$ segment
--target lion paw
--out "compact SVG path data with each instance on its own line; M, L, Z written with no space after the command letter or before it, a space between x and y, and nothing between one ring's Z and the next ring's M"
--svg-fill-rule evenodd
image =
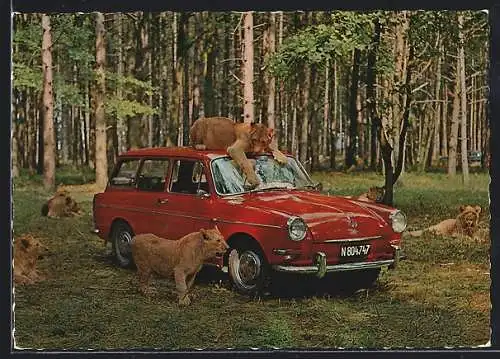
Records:
M287 164L288 162L288 160L286 156L282 153L278 151L273 151L273 156L276 161L281 164Z
M185 297L180 298L178 303L182 306L186 306L190 305L191 301L188 295L183 296Z

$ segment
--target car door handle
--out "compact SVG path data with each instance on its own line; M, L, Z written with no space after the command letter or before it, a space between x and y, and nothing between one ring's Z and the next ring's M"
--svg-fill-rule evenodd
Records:
M168 199L166 198L158 198L157 200L157 204L164 204L168 203Z

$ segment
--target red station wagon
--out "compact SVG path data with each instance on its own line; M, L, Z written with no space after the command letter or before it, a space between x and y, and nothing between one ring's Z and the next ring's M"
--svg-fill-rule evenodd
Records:
M248 191L244 175L225 151L201 151L188 147L133 149L120 156L104 192L96 194L93 201L94 233L111 242L115 259L120 266L127 267L133 265L129 244L134 234L153 233L163 238L176 239L201 228L212 228L217 225L230 247L236 250L239 255L214 259L213 263L227 272L234 287L241 293L256 294L262 290L270 273L274 271L315 275L320 278L329 272L365 273L371 282L375 281L382 267L394 268L399 258L401 234L406 229L406 217L401 211L384 205L359 201L340 196L321 194L301 164L289 154L287 165L278 164L270 154L246 154L255 164L255 170L262 183L255 189Z

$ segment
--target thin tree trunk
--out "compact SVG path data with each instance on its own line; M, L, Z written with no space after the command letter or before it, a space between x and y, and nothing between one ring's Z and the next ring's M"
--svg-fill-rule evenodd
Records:
M333 69L333 116L330 131L330 166L334 171L336 168L336 145L337 140L336 131L336 126L339 119L337 110L338 106L338 74L337 76L338 69L334 58Z
M182 71L183 69L182 78L182 144L189 144L189 131L190 127L189 108L189 90L190 86L189 75L189 63L188 59L187 38L189 35L189 15L184 12L181 15L181 19L182 33L183 35L181 51L182 59Z
M442 111L442 126L443 124L442 133L442 142L441 140L442 148L442 156L448 157L448 90L447 86L444 86L443 91L444 95L444 99Z
M358 113L356 104L357 100L359 77L359 72L361 56L361 51L358 49L354 49L353 56L353 64L352 68L351 77L349 97L349 118L350 122L349 131L349 146L346 155L346 162L345 164L347 168L355 164L356 152L356 148L358 132Z
M371 129L370 144L370 169L374 171L376 169L377 161L377 124L375 118L379 117L377 116L375 84L377 75L376 68L376 62L382 28L378 19L374 19L374 32L372 41L372 45L369 49L367 61L367 84L366 88L368 113L368 118L370 122Z
M330 94L329 87L330 83L329 70L329 62L327 59L325 69L325 89L324 94L323 117L323 125L322 134L321 149L321 153L326 156L328 149L328 143L329 133L328 129L329 129L331 125L330 120L330 105L329 98Z
M434 135L433 142L432 161L432 165L435 166L439 160L440 142L440 138L441 110L441 105L439 100L439 96L441 92L441 57L442 51L439 51L437 57L436 81L435 88L435 99L436 101L434 107L435 118L434 123ZM438 33L437 47L442 48L441 44L440 46L441 41Z
M123 51L123 24L122 15L119 13L115 15L115 22L118 30L117 47L118 58L117 59L117 75L119 78L124 76L124 68L123 64L124 60ZM126 152L127 147L127 134L126 132L127 128L125 120L122 116L117 116L117 131L118 153ZM116 89L117 93L117 97L120 101L123 96L123 92L122 85L118 84Z
M469 184L469 171L468 162L467 139L467 101L466 88L465 71L466 73L465 64L464 41L463 25L464 19L462 13L459 13L458 17L459 37L459 51L458 58L460 65L459 67L460 71L460 78L461 86L460 84L461 104L461 152L463 183Z
M243 58L244 80L244 122L251 123L255 121L254 114L254 103L253 80L254 59L253 58L254 54L253 41L253 15L251 11L244 13L244 45Z
M294 155L298 157L297 134L297 123L298 113L297 109L300 105L300 100L299 93L300 87L299 83L297 83L295 93L292 99L292 106L293 112L292 117L291 140L291 150Z
M265 74L268 89L267 106L267 126L275 130L276 135L272 142L275 148L277 145L278 131L278 126L276 126L275 106L276 90L276 83L274 75L269 75L269 71L266 71ZM276 44L276 21L275 14L271 12L270 17L270 25L267 31L268 36L267 37L268 41L267 42L266 56L271 56L275 52Z
M45 190L53 190L55 187L55 147L53 121L53 112L54 108L53 97L52 52L52 42L50 16L43 14L42 19L43 36L42 41L42 60L43 82L43 150L43 181Z
M19 177L19 161L18 154L19 150L18 141L18 115L16 110L17 106L14 106L13 111L11 125L11 174L13 178Z
M458 136L459 125L460 99L460 93L459 67L459 63L457 58L457 65L455 85L453 103L453 104L450 133L449 149L448 162L448 175L455 176L456 174L457 158Z
M99 188L104 188L107 183L107 170L108 164L106 144L107 145L106 122L104 106L105 86L105 65L106 53L105 36L104 15L98 11L96 14L96 75L95 88L94 111L96 140L95 141L96 146L95 151L96 183Z
M299 146L299 156L300 162L307 168L305 169L310 169L310 164L308 160L307 153L309 133L309 97L310 91L311 69L307 64L304 68L304 80L302 92L303 93L302 112L302 119Z

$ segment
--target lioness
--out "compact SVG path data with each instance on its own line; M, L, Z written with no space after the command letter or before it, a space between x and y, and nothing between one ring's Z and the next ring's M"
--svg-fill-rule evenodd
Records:
M245 174L249 183L253 187L259 186L260 182L246 156L244 152L252 152L259 153L269 151L278 162L283 164L287 164L287 157L272 145L272 141L274 137L274 130L262 124L250 123L237 123L228 118L222 117L209 117L196 120L190 128L190 142L193 147L203 150L206 149L210 150L221 149L227 150L228 153L236 162Z
M368 202L372 202L381 203L383 200L385 193L385 187L380 187L374 186L369 188L368 192L362 194L358 196L346 196L346 198L358 200Z
M385 194L385 188L383 187L374 186L369 188L368 192L364 193L356 198L359 200L366 201L370 201L378 203L382 202L383 199Z
M44 217L45 216L52 218L68 217L80 214L80 208L77 202L71 197L67 191L62 191L57 193L42 206L41 213Z
M447 219L424 230L421 230L409 232L410 235L415 236L420 236L425 231L435 232L436 234L452 236L463 235L468 236L472 238L478 227L479 221L479 216L481 212L481 206L463 205L459 209L460 214L454 219Z
M137 268L139 283L139 290L145 295L149 295L149 281L153 273L164 277L169 277L173 274L174 275L178 297L178 301L180 305L189 305L191 301L187 294L193 283L197 274L206 260L215 257L223 255L229 247L217 227L214 229L200 229L200 231L191 233L177 240L170 240L159 237L153 234L141 234L134 237L131 243L132 256Z
M28 234L26 234L14 239L13 249L14 253L14 261L13 266L14 282L18 284L31 284L43 278L38 272L36 268L37 261L40 256L46 253L47 249L38 239Z

